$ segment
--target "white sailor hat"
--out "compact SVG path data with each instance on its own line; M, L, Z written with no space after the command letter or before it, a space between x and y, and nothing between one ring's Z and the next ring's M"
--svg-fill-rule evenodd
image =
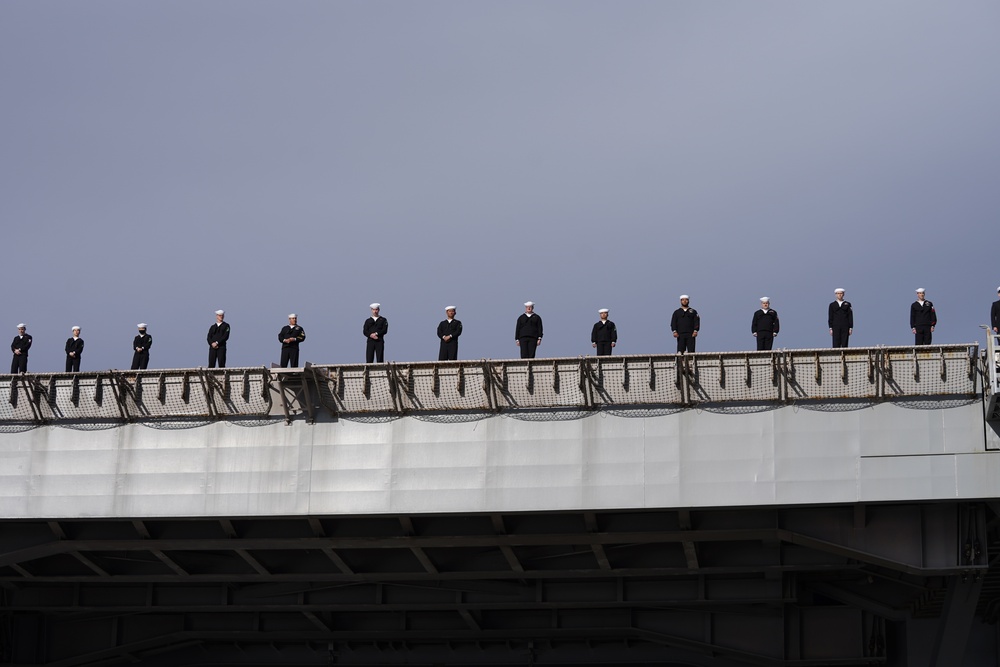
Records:
M690 299L689 295L685 294L681 294L679 298L681 300L687 299L690 300Z
M534 302L530 301L528 301L524 303L524 306L527 307L531 306L533 307L535 305Z
M768 298L770 297L764 296L759 298L760 302L768 302L769 304L770 299Z
M78 326L73 326L71 329L71 331L77 331L82 329Z
M289 319L296 318L297 320L297 315L294 313L290 313L288 316Z
M16 328L20 329L21 328L26 328L26 325L23 323L19 323Z
M918 293L925 293L925 289L923 288L917 288L916 291Z
M147 328L147 324L145 323L138 323L137 326L138 329L143 329Z
M836 295L836 293L845 293L845 290L842 288L836 288L834 291Z
M379 309L381 304L377 302L370 304L370 309Z
M217 310L216 310L214 314L217 315L224 315L225 313L225 311L221 309Z
M455 310L457 311L456 307L452 305L448 305L450 306L446 306L445 309L446 312L450 310Z
M602 313L608 313L609 311L610 310L606 308L602 308L597 312Z

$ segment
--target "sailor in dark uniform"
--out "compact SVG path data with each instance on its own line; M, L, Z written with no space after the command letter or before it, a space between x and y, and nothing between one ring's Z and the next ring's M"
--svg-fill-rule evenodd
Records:
M439 361L452 360L457 360L458 339L462 332L462 323L455 318L457 310L454 305L445 307L446 319L440 322L437 329L437 336L440 340Z
M849 336L853 333L853 310L850 302L844 301L845 290L838 287L835 291L835 301L830 303L828 311L828 323L829 331L832 337L832 348L843 348L848 347Z
M773 310L769 308L769 297L760 297L761 308L755 311L753 316L751 329L753 334L757 339L757 351L771 350L773 345L773 339L777 336L780 327L779 323L778 314Z
M32 343L32 337L26 333L26 326L23 322L17 325L18 335L14 337L11 345L11 349L13 354L10 373L27 373L27 367L28 351Z
M147 326L146 322L137 324L138 332L133 341L133 348L134 352L131 366L131 370L146 369L149 361L149 350L152 344L152 337L146 332Z
M299 344L305 340L306 336L302 327L297 324L297 315L293 313L288 316L289 323L282 328L278 335L278 339L282 343L281 352L281 367L286 369L290 365L294 368L299 367Z
M599 310L599 321L594 324L591 337L592 347L596 349L597 356L606 356L612 354L612 348L616 347L617 337L617 331L615 323L608 319L609 311L606 307Z
M925 290L921 288L916 291L917 300L911 305L910 314L910 328L915 337L915 345L930 345L932 341L932 334L937 323L936 312L932 302L925 299Z
M700 329L700 316L696 310L689 307L690 297L686 294L680 296L680 307L673 312L670 326L673 336L677 341L677 353L687 352L694 353L696 346L696 338Z
M370 303L371 316L365 320L363 327L363 333L366 338L366 363L372 363L376 361L379 363L384 363L384 338L387 333L388 327L386 318L380 316L380 303Z
M1000 298L993 303L991 309L991 325L993 333L1000 333ZM1000 286L998 287L998 297L1000 297Z
M520 358L535 359L536 348L541 345L543 334L543 325L540 316L534 313L534 302L529 301L524 304L525 312L519 316L516 324L515 335L516 345L520 347Z
M80 362L84 345L84 340L80 338L81 328L78 326L73 326L71 330L72 336L66 341L65 348L66 357L65 372L80 372Z
M225 312L222 310L215 311L216 321L210 328L207 335L207 342L209 346L208 368L215 368L217 362L219 368L226 368L227 344L230 334L230 324L224 321Z

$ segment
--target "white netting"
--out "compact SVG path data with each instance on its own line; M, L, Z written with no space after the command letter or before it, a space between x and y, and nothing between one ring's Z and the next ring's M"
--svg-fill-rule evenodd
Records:
M7 429L50 422L97 425L110 422L175 422L181 427L218 418L241 418L314 415L316 403L331 413L353 419L384 420L409 415L442 422L466 422L499 413L526 419L574 419L595 409L624 414L666 414L691 407L736 414L770 409L790 401L828 410L852 410L876 401L976 397L978 347L971 345L892 348L864 348L641 356L330 366L308 366L305 370L231 369L192 369L0 376L0 421Z
M887 398L906 396L937 395L949 395L974 392L974 369L968 349L956 349L952 347L923 346L904 348L884 348L882 357L883 395Z
M861 355L845 350L805 350L787 354L786 363L787 397L791 399L868 399L877 397L879 391L878 350L869 350L867 355Z
M775 402L782 397L781 353L759 352L747 352L739 354L692 355L685 358L689 388L689 403L752 402Z

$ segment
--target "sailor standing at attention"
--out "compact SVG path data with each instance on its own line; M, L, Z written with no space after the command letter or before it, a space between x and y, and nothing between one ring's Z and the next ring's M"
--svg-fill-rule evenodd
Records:
M363 327L363 333L366 338L366 363L372 363L377 360L378 363L384 363L384 338L387 333L388 328L387 319L380 316L380 303L370 303L371 316L365 320Z
M278 339L282 343L281 352L281 360L280 364L282 368L290 367L297 368L299 364L299 344L305 340L306 336L303 328L297 324L297 315L293 313L288 316L288 325L285 325L278 334Z
M23 322L17 325L18 333L14 338L11 345L11 349L13 353L10 374L27 373L27 365L28 351L32 343L32 337L26 333L26 326Z
M994 302L991 307L991 326L993 333L1000 333L1000 286L997 288L998 300Z
M752 333L757 339L757 351L771 350L773 345L773 339L777 336L780 326L777 312L769 308L769 297L760 297L761 308L754 312L752 323Z
M616 346L617 338L617 331L615 323L609 320L609 311L606 307L599 310L599 321L594 324L592 331L592 347L597 349L596 356L606 356L612 354L612 348Z
M137 326L138 332L133 341L133 349L134 351L131 368L133 370L146 369L149 361L149 350L152 344L152 337L147 332L147 323L139 323Z
M696 310L689 307L690 297L685 294L679 297L680 307L673 312L670 325L673 336L677 339L677 352L682 353L686 352L695 353L696 338L700 329L700 316Z
M932 334L937 323L936 311L932 302L925 299L925 291L922 287L916 290L917 300L911 305L910 314L910 323L911 331L915 336L915 345L930 345L932 341Z
M440 322L437 329L437 336L440 340L439 361L452 360L457 360L458 339L462 332L462 323L455 318L457 310L455 306L447 306L445 309L446 315L446 319Z
M525 359L535 359L536 348L541 345L543 334L543 325L540 316L534 313L534 302L529 301L524 303L525 311L518 318L515 331L515 344L520 347L520 358Z
M66 357L65 372L80 372L80 362L84 345L84 340L80 338L81 328L78 326L73 326L71 330L71 336L66 342L65 349Z
M209 329L207 337L209 348L208 368L215 368L216 362L218 362L218 368L226 368L227 344L230 334L230 324L224 321L224 310L220 310L215 311L216 321Z
M845 292L844 288L836 288L835 293L835 301L830 303L828 311L828 325L833 348L847 348L849 337L853 332L853 310L850 303L844 300Z

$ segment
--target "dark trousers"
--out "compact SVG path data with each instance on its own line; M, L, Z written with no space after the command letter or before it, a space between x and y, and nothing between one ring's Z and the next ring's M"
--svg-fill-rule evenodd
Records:
M226 347L223 346L216 348L209 346L208 368L215 368L217 362L219 368L226 368Z
M596 342L596 354L599 356L605 356L612 355L612 342ZM524 344L522 341L522 346Z
M448 341L441 341L438 360L440 361L451 360L457 360L457 355L458 343L457 338L453 338Z
M66 360L65 368L65 372L80 372L80 356L72 357L67 355Z
M682 333L678 332L677 343L677 352L682 353L686 352L695 353L696 339L691 333Z
M22 373L27 373L27 355L22 353L21 355L12 355L12 360L10 374Z
M380 338L376 340L376 339L367 338L366 355L366 363L372 363L377 360L378 363L384 363L384 340Z
M281 367L285 368L290 366L296 369L299 365L299 350L298 345L292 345L287 347L283 346L281 352Z
M763 351L772 350L773 342L773 332L764 332L758 331L756 336L757 342L757 351Z
M849 333L850 329L848 327L838 328L836 327L832 329L832 348L844 348L848 347Z
M149 355L148 351L138 352L134 352L131 368L132 370L143 369L143 370L147 368L149 359Z
M930 345L932 342L932 335L930 327L916 327L915 340L915 345Z
M519 339L520 353L520 358L525 359L531 359L535 358L535 353L537 346L538 339L535 337L522 337Z

